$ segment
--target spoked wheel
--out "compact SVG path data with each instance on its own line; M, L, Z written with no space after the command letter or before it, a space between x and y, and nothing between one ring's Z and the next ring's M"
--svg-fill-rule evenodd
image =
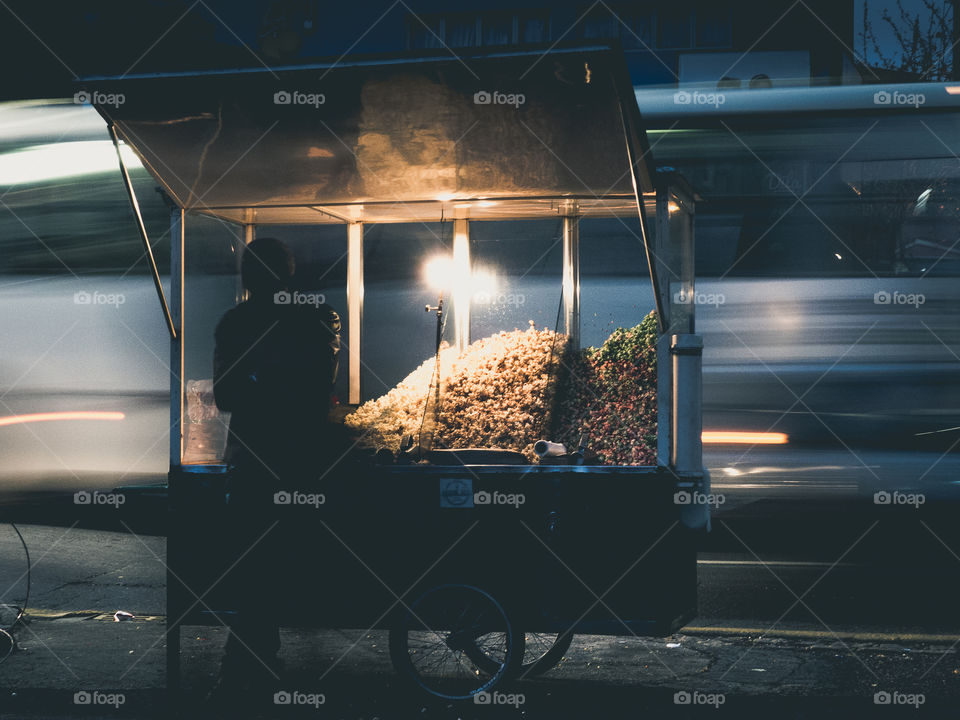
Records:
M561 633L525 633L523 660L515 674L519 679L536 676L546 672L556 666L570 647L573 639L573 632L569 630ZM468 654L477 665L489 671L496 665L496 658L487 657L484 651L480 647L467 648Z
M502 606L488 593L474 586L451 584L430 588L413 602L390 633L390 651L392 661L397 671L431 694L448 699L468 699L477 693L489 691L504 679L516 673L524 652L524 635L514 630Z

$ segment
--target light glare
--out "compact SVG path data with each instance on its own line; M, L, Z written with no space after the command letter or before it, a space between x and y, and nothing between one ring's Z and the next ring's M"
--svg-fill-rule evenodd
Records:
M119 168L115 150L111 141L84 141L56 143L32 146L21 150L0 154L0 186L34 183L107 172L116 172ZM142 167L141 162L129 146L121 145L121 153L128 170Z
M707 444L755 444L760 445L787 444L788 436L783 433L726 431L703 431L702 436L702 443Z
M126 418L123 412L83 411L65 411L61 412L38 413L0 417L0 426L38 422L69 420L110 420L117 421Z
M424 280L429 287L438 292L442 292L452 286L455 266L451 256L437 256L428 260L424 266Z

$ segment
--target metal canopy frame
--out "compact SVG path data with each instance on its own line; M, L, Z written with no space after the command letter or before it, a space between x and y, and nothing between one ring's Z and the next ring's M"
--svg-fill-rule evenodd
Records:
M634 184L623 149L624 124L634 125L627 134L637 145L635 158L645 159L648 148L622 55L603 45L532 53L500 53L458 58L412 55L286 68L92 78L81 81L82 88L114 90L125 99L121 105L95 107L131 146L178 206L244 223L243 211L252 208L254 224L337 222L353 216L343 210L346 205L364 205L363 222L390 222L448 214L452 202L500 201L485 219L543 216L555 211L549 200L581 199L585 212L624 212L637 188L652 192L652 166L638 160L639 183Z
M348 232L348 326L354 349L349 358L349 403L359 403L363 306L363 224L370 223L453 220L461 237L461 257L469 258L469 221L563 218L564 329L577 341L579 334L579 220L584 217L639 217L662 339L658 354L660 409L658 463L673 468L679 456L685 477L695 476L701 454L694 448L678 455L675 444L692 442L695 428L675 425L678 395L699 426L699 356L683 344L682 357L696 356L696 364L673 362L670 333L693 333L693 305L682 309L689 326L680 327L673 310L671 274L692 290L692 194L679 178L657 176L622 53L606 45L557 49L541 53L498 53L457 59L411 55L283 68L84 79L82 87L123 94L127 101L119 106L95 106L108 125L171 338L171 468L181 467L183 455L183 362L185 213L206 214L242 227L245 242L250 243L258 226L276 224L341 224ZM118 146L122 138L177 205L171 216L171 303L167 303L133 189ZM690 236L680 245L671 239L670 198L682 197L679 207L690 219ZM289 94L294 88L323 89L326 101L313 107L298 107ZM469 343L469 308L454 305L458 343ZM646 202L657 207L656 240L648 236ZM525 97L521 104L499 106L490 93ZM404 106L384 107L381 94ZM389 159L379 167L368 167L379 155ZM698 377L692 392L686 392L693 372Z

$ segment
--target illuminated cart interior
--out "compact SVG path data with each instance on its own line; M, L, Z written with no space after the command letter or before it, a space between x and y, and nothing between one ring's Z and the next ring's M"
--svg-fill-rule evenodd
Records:
M392 658L400 671L430 693L459 699L491 688L519 670L541 672L556 663L574 632L663 636L686 624L696 612L696 532L708 526L706 506L689 500L708 486L701 460L700 341L694 330L693 279L693 193L671 172L656 172L622 56L608 47L577 47L530 54L380 58L293 68L85 79L85 88L124 93L123 105L96 107L111 128L148 256L151 248L120 153L120 142L129 145L171 201L172 276L168 289L153 266L155 282L171 337L170 534L168 545L168 653L171 688L179 682L179 626L225 622L241 589L230 577L238 553L225 534L227 466L221 461L225 424L211 407L209 339L220 313L243 298L237 263L243 245L280 227L337 229L346 261L346 295L339 307L346 340L340 361L347 408L374 397L361 386L364 375L365 229L392 224L443 224L450 229L443 275L449 276L438 327L455 354L470 348L474 292L457 280L474 276L471 233L488 223L548 219L558 222L562 262L556 331L574 351L581 345L580 227L592 218L632 219L649 275L636 281L656 311L656 437L650 463L644 465L531 463L522 458L507 465L467 453L456 463L422 462L376 464L368 458L343 458L319 481L324 501L300 513L277 507L290 551L277 559L288 571L273 611L292 625L390 629ZM473 670L468 677L418 668L412 644L427 631ZM230 267L201 288L190 271L191 258L203 257L211 228L228 230ZM442 624L452 609L481 608L484 622L469 632ZM474 501L488 496L523 498L523 503L497 505Z

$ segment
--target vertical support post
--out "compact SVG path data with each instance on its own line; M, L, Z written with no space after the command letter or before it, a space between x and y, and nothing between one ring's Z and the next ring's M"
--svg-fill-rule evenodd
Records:
M170 351L170 386L171 390L170 425L170 472L169 483L170 509L174 512L178 503L175 484L183 480L178 477L181 469L182 453L184 401L184 321L183 317L184 297L184 241L185 233L184 212L180 207L171 211L171 293L170 313L172 332ZM178 620L182 613L179 579L168 565L167 576L166 674L171 704L177 701L180 682L180 626ZM168 553L171 558L180 554L176 518L172 516L168 541Z
M454 219L453 257L455 280L452 293L454 316L455 345L458 353L463 352L470 343L471 305L472 300L471 263L469 243L469 221L464 217Z
M580 283L579 260L579 224L580 218L577 214L577 205L573 204L567 208L563 218L563 260L562 277L564 324L565 332L570 339L571 347L575 350L580 349Z
M170 421L170 468L181 466L182 455L184 400L184 320L183 315L184 293L184 211L180 208L173 208L171 215L170 237L171 241L171 301L170 314L174 335L171 340L170 366L171 372L170 382L171 394Z
M647 211L653 204L654 220L653 247L657 265L653 270L660 281L654 284L654 291L659 293L658 305L661 309L660 327L664 330L657 344L658 372L658 464L673 466L672 454L676 444L674 419L670 416L675 408L673 393L676 381L671 353L671 337L675 334L686 334L695 332L694 229L693 225L694 207L693 194L682 178L671 173L658 174L655 199L648 199Z
M663 281L653 285L654 292L660 293L655 302L661 313L659 326L663 334L658 338L657 353L658 381L658 465L672 465L673 433L671 418L673 410L673 366L670 352L673 305L670 294L670 271L676 272L674 258L671 251L668 194L666 182L658 179L653 206L653 253L648 253L648 261L656 258L658 264L650 269L651 275L657 277L663 275Z
M702 471L702 378L701 371L703 342L701 336L692 334L674 334L671 339L670 349L673 371L672 404L672 441L670 464L679 475L699 475Z
M695 491L705 493L709 492L709 477L703 468L702 449L702 361L703 340L701 336L693 334L674 334L671 338L670 350L673 380L672 389L670 466L679 481L691 482ZM709 528L709 505L704 502L690 502L681 508L681 523L690 528Z
M247 294L242 284L241 271L242 254L246 247L250 245L255 238L256 227L253 223L253 215L252 210L246 209L243 227L243 248L238 248L236 259L237 261L236 270L237 274L236 293L236 302L239 303L247 299Z
M680 178L670 178L657 191L658 233L666 233L662 244L667 247L668 269L676 282L666 299L671 370L670 466L680 484L701 497L710 491L710 475L703 466L702 445L702 368L703 338L695 333L696 305L694 259L693 197ZM710 508L706 502L693 501L681 506L680 523L691 529L710 529Z
M657 405L658 413L657 436L657 461L659 466L667 466L671 464L671 455L673 444L673 430L671 424L671 418L673 398L673 377L672 358L670 353L671 335L665 334L659 337L657 343Z
M695 333L695 291L693 225L693 202L681 188L669 182L669 177L658 183L656 195L656 228L655 247L664 277L660 283L661 301L665 310L663 325L666 333Z
M347 225L348 237L347 297L348 309L348 322L347 326L349 341L348 356L349 372L348 404L359 405L361 401L361 355L364 289L363 254L363 222L352 222Z

